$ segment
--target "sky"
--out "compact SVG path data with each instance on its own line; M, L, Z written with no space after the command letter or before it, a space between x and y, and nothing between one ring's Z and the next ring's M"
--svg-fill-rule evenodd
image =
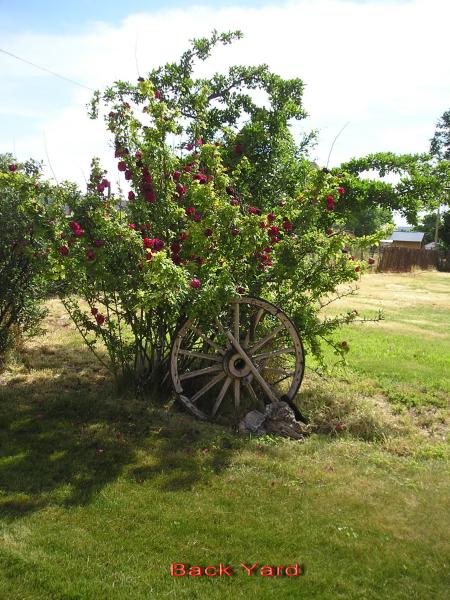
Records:
M299 77L305 82L304 107L309 115L294 132L318 130L318 143L312 154L319 164L326 165L334 137L345 126L333 149L329 165L335 166L356 156L385 151L404 153L427 152L437 119L450 107L450 65L448 45L448 24L450 20L450 2L446 0L298 0L283 2L254 0L178 1L113 0L43 1L7 2L0 0L0 48L53 71L80 84L69 83L0 52L0 152L12 152L21 160L31 157L44 161L46 174L59 180L70 179L82 184L88 175L91 156L100 156L113 180L117 177L104 123L87 118L86 107L94 89L101 89L119 78L134 81L152 68L178 58L192 38L206 36L213 30L243 30L244 39L215 52L206 73L226 69L233 64L266 64L284 77Z

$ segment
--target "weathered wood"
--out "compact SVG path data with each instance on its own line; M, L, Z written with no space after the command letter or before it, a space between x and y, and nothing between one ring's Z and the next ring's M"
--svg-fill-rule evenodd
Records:
M237 413L244 394L254 405L265 406L264 397L269 403L278 401L278 393L292 400L301 384L304 368L304 356L301 340L293 324L280 309L264 300L248 297L239 297L231 302L228 315L222 312L224 326L217 317L212 316L210 324L199 325L188 320L179 330L173 344L170 371L174 387L180 399L192 413L203 418L215 418L226 397L231 396ZM289 353L295 354L295 364L289 368L280 368L277 364L270 366L270 359ZM278 392L273 386L277 384L265 378L274 373L282 375L280 381L290 379L283 391ZM278 320L279 324L273 323L269 331L262 323L266 314L270 316L270 320ZM205 395L224 379L216 398ZM214 351L211 355L206 351L197 351L200 340ZM262 392L257 394L251 380L257 381ZM257 352L270 342L272 350L265 352ZM241 322L241 317L245 315L245 328ZM289 338L293 346L279 347L290 343ZM210 401L213 408L207 407ZM245 306L245 310L241 310L241 305ZM190 365L185 365L188 358Z

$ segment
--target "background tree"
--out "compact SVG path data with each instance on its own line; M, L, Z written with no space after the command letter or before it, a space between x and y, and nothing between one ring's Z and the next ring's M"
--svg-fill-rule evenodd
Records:
M439 160L450 160L450 109L441 116L436 125L436 129L430 144L430 152L432 156Z

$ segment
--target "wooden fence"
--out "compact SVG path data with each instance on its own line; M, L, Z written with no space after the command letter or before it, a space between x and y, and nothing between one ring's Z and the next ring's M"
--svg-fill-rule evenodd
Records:
M424 270L429 269L435 269L442 264L442 257L437 250L413 249L401 247L382 247L379 251L379 257L377 270L381 272L409 272L415 268ZM448 258L444 257L444 264L442 266L449 263ZM444 267L442 270L446 270Z

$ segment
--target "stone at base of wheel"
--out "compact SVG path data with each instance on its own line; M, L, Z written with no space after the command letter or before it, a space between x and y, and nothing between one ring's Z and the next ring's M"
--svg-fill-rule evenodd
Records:
M196 418L212 420L231 411L236 418L242 410L261 408L262 403L279 401L282 397L292 402L301 384L304 371L304 352L300 337L293 323L281 309L265 300L252 297L237 297L218 314L197 322L187 320L177 332L172 346L170 370L173 386L181 402Z

